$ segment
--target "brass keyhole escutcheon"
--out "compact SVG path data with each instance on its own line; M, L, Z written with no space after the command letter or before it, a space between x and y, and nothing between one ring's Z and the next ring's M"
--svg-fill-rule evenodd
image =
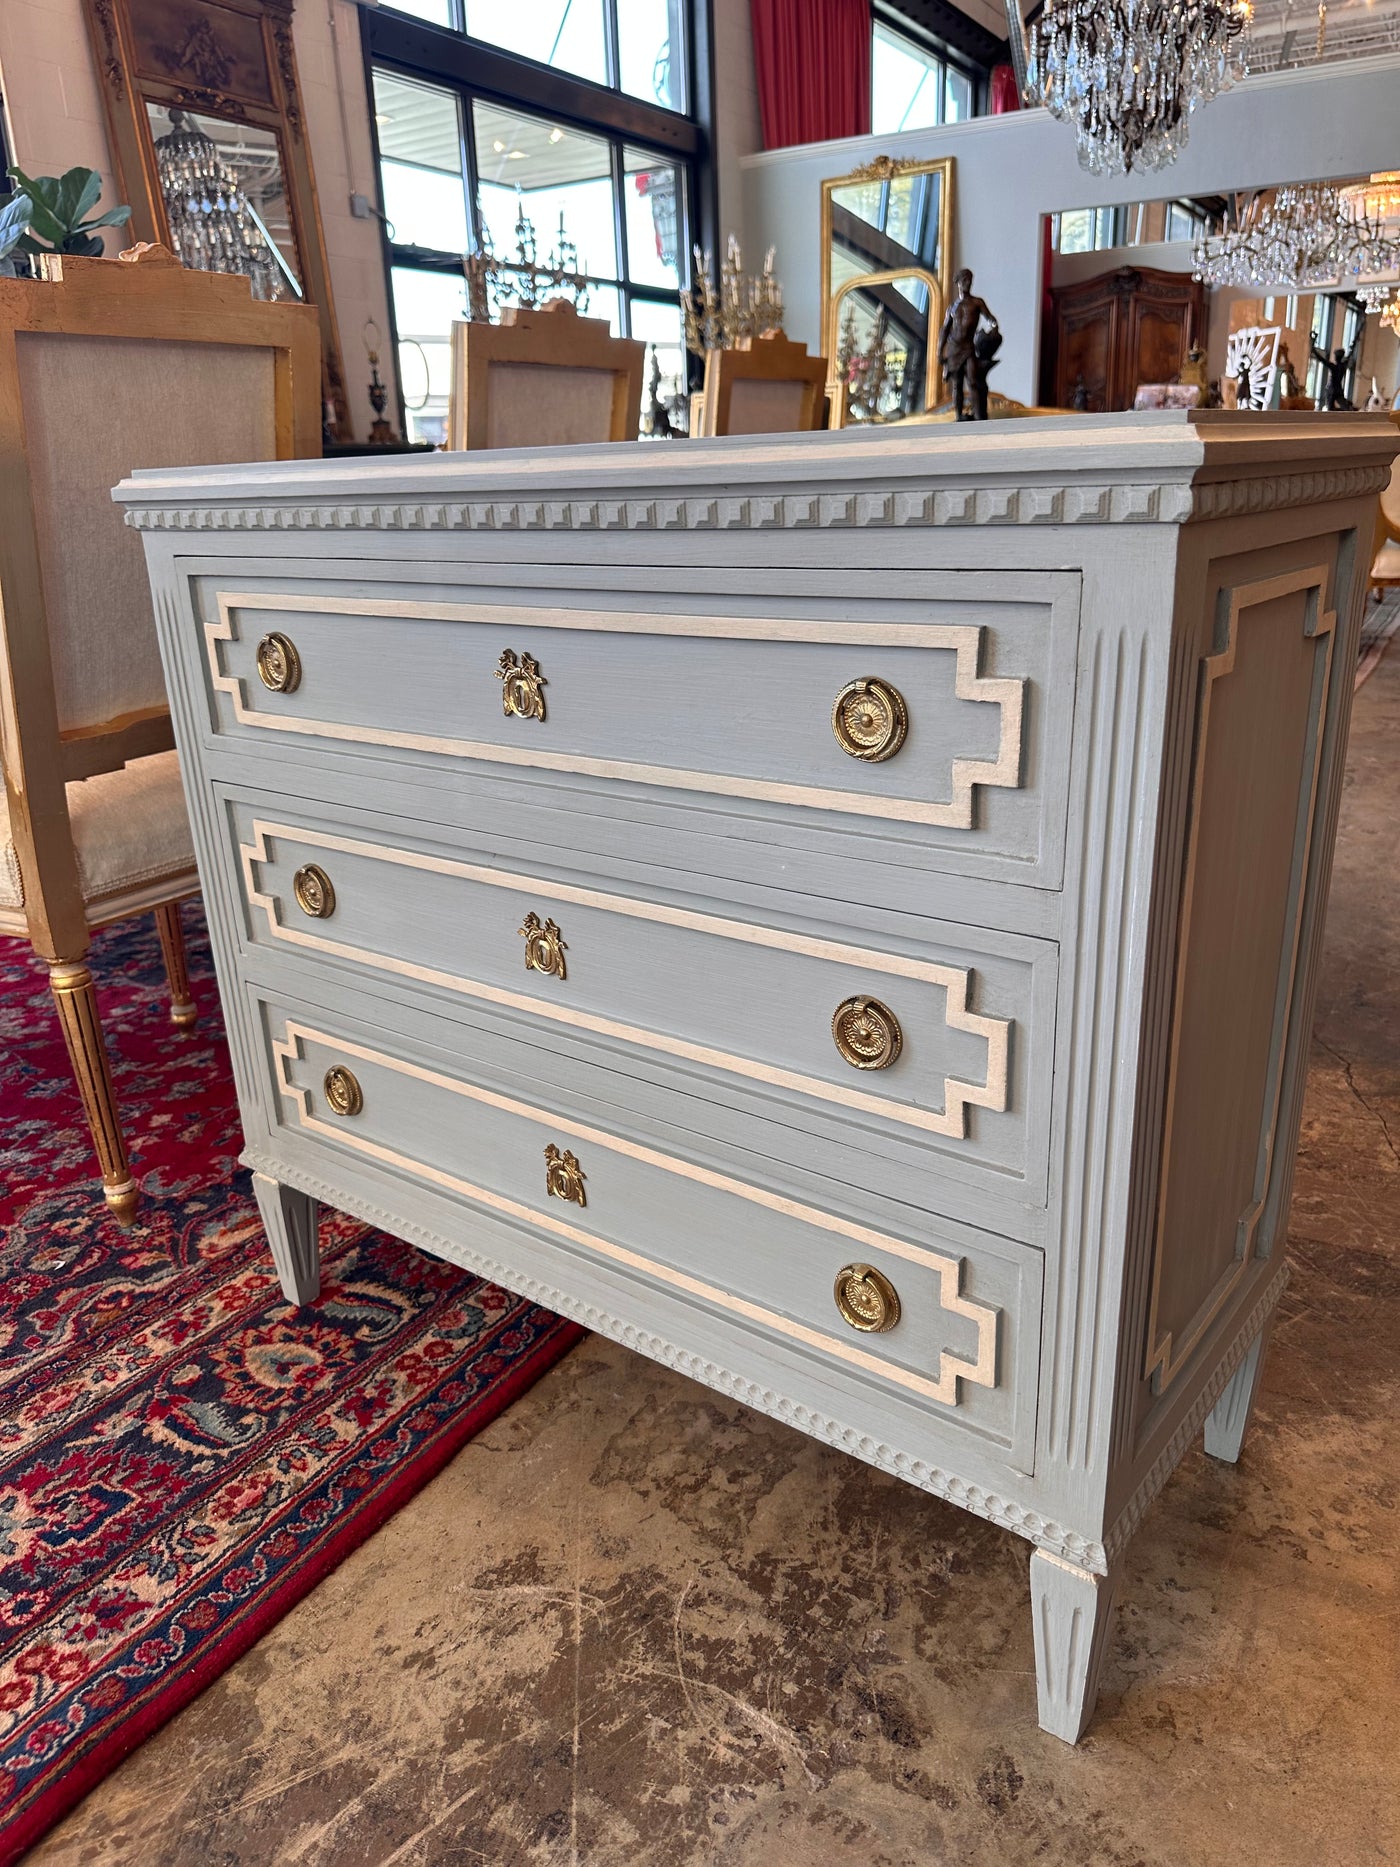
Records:
M895 1287L879 1270L866 1264L854 1263L842 1267L835 1280L834 1297L841 1316L855 1330L870 1333L887 1332L895 1327L901 1317L901 1304Z
M328 1069L323 1080L323 1091L326 1102L332 1112L341 1117L351 1117L360 1113L363 1107L363 1094L356 1076L346 1066L336 1065Z
M544 1151L546 1164L546 1189L550 1196L584 1207L586 1203L584 1176L576 1156L571 1151L561 1151L552 1144L547 1144Z
M560 928L552 919L543 921L534 912L528 913L518 931L525 941L525 965L527 970L535 970L562 980L566 978L565 943L562 938Z
M501 684L504 715L545 721L546 707L542 689L547 683L536 660L528 654L517 656L514 651L504 650L495 673Z
M885 1068L894 1063L901 1053L903 1040L901 1027L894 1011L876 999L857 996L844 1000L837 1008L832 1021L832 1032L836 1047L844 1060L855 1068L870 1070Z
M864 677L847 684L836 697L832 714L833 732L842 749L852 757L869 762L882 762L897 753L904 742L908 726L908 712L903 696L892 684L876 677Z
M300 908L311 918L328 918L335 912L336 896L332 882L324 870L315 864L307 864L297 869L293 881L294 896Z
M291 693L299 686L302 672L298 651L289 637L279 632L273 632L263 637L257 646L256 655L257 672L263 684L274 692Z

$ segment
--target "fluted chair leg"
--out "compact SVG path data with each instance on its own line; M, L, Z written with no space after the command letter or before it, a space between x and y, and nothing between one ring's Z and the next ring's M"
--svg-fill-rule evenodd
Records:
M107 1052L97 1007L94 982L86 963L59 963L50 966L50 983L74 1075L78 1085L100 1167L106 1201L114 1217L125 1226L133 1221L140 1195L139 1183L133 1176L116 1107Z
M191 994L180 906L178 901L163 904L154 910L170 992L170 1016L173 1023L181 1029L190 1029L196 1023L197 1009Z

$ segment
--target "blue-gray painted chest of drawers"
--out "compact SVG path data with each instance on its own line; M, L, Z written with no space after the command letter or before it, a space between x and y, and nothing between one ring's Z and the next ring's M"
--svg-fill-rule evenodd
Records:
M1236 1457L1284 1272L1282 1248L1372 515L1398 436L1383 420L1164 414L637 447L139 474L117 491L145 540L255 1186L289 1299L317 1294L316 1201L330 1202L545 1303L1029 1538L1041 1723L1072 1740L1090 1715L1126 1540L1196 1431L1219 1456Z

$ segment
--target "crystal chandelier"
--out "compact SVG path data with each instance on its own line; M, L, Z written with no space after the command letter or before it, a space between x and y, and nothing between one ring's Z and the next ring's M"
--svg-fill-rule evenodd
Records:
M1358 217L1377 223L1400 222L1400 169L1372 174L1366 182L1354 184L1341 191L1343 205Z
M1390 302L1393 288L1391 284L1378 282L1360 285L1357 294L1361 300L1368 314L1379 310Z
M1245 32L1252 16L1252 0L1047 0L1044 12L1030 30L1027 81L1028 98L1039 98L1055 117L1075 125L1080 165L1099 175L1162 167L1174 160L1187 143L1190 111L1232 86L1247 71Z
M154 142L158 173L173 245L183 264L192 269L241 274L250 278L253 298L270 302L289 295L285 269L241 187L236 170L221 157L213 139L193 125L184 111L170 110L171 131Z
M1382 228L1345 202L1335 185L1313 183L1290 185L1255 194L1233 226L1198 240L1193 250L1193 276L1214 286L1269 286L1291 292L1335 284L1342 275L1385 272L1400 262L1400 240L1387 236Z

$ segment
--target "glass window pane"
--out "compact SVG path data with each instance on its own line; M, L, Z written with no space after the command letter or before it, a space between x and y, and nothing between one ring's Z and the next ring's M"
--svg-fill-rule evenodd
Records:
M392 9L441 26L452 27L454 23L452 18L450 0L384 0L384 4Z
M872 48L872 133L879 134L933 126L940 122L943 64L909 40L879 24L874 29Z
M511 52L606 86L608 82L603 0L465 0L465 29L467 34Z
M559 247L562 216L563 238L577 250L572 266L602 278L617 278L619 270L609 143L563 125L478 101L472 104L481 218L497 257L507 261L519 255L518 217L523 213L533 226L535 251L524 254L543 266Z
M681 289L680 258L686 233L681 174L675 166L633 148L624 150L624 191L626 222L628 273L631 282Z
M401 389L404 397L408 439L441 442L445 436L451 374L450 328L453 321L466 318L463 278L396 267L390 271L399 344L398 357Z
M447 252L464 252L469 244L461 161L460 123L455 93L378 70L374 74L374 102L380 149L384 212L390 224L390 237L394 244L421 246Z
M1058 218L1058 252L1065 254L1082 253L1092 250L1094 211L1089 209L1063 211Z
M251 280L253 295L262 301L300 298L299 261L290 220L278 139L273 131L147 102L147 108L161 188L175 250L185 265L195 269L242 273Z
M684 62L685 28L684 0L617 0L620 88L627 93L681 113L686 107Z
M658 391L661 400L674 412L672 419L683 414L686 401L686 357L683 322L679 306L634 298L630 303L631 335L649 346L643 388L642 418L645 423L650 401L652 360L654 354L660 373Z
M944 121L948 123L965 121L973 115L973 87L971 78L949 66L946 71L945 112Z

